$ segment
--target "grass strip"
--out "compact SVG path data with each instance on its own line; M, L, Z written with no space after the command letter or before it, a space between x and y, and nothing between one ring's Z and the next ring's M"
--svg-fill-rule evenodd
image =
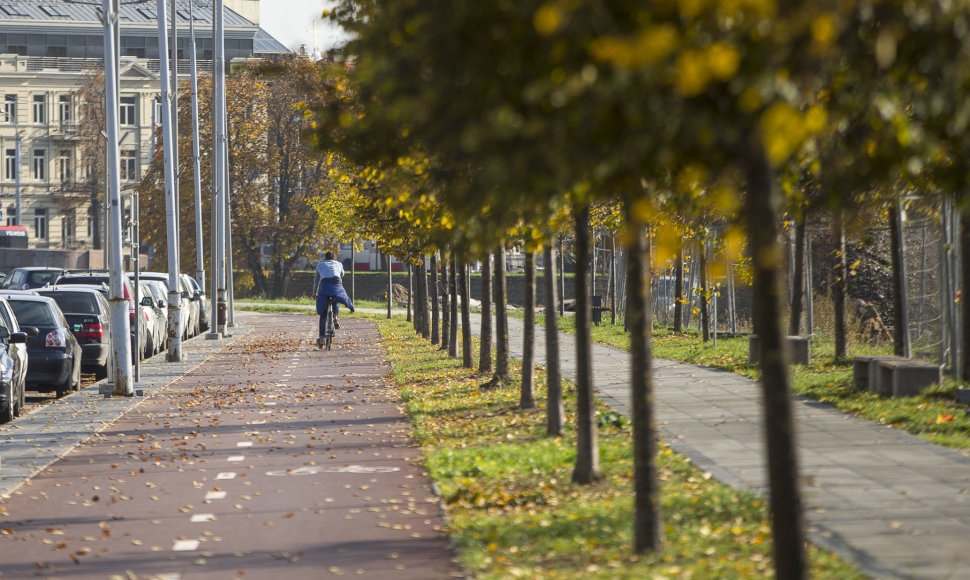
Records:
M487 380L416 336L411 326L401 318L376 318L406 409L413 421L414 436L423 448L429 472L440 488L449 519L449 530L457 545L462 563L473 577L485 579L532 578L622 579L627 578L772 578L770 529L765 501L750 492L734 490L695 468L684 458L663 445L659 458L665 535L663 552L639 557L632 554L632 471L630 422L598 402L601 481L589 486L575 485L570 482L575 455L575 388L566 384L567 435L561 438L546 437L544 409L518 410L518 385L484 391L479 386ZM810 547L811 577L854 580L865 576L835 556ZM537 371L537 401L545 401L544 375Z

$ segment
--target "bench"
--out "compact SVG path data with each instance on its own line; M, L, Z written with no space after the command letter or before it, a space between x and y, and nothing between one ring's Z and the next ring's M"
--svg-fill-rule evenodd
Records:
M786 336L784 343L788 359L791 364L801 364L806 365L810 364L810 337L806 336ZM756 364L760 361L760 336L751 334L749 337L749 363Z
M910 359L890 359L876 361L878 384L877 388L879 393L889 395L893 397L908 397L917 396L925 387L941 383L941 373L939 365Z
M874 393L878 392L878 386L877 365L880 360L907 360L901 357L890 355L880 355L874 356L870 355L868 356L856 356L853 360L853 383L856 388L862 390L867 390Z

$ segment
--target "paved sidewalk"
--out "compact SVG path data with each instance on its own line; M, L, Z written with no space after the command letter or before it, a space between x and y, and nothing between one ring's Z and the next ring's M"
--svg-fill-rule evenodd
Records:
M898 430L861 420L805 398L795 399L796 440L810 540L851 560L874 578L970 579L970 456L932 444ZM735 374L699 366L657 359L654 366L658 428L663 439L676 451L690 457L694 464L732 486L768 493L760 387L755 382ZM594 384L598 395L613 408L630 416L629 376L631 359L627 352L600 344L593 344ZM576 380L574 336L560 333L560 352L564 378ZM522 351L522 320L509 318L511 355L520 359ZM536 335L537 364L545 364L544 333L540 327ZM474 334L479 335L481 316L472 316Z

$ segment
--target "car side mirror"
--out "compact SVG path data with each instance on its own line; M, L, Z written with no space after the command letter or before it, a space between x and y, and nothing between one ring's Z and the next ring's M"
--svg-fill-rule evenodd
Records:
M28 337L25 332L15 332L10 334L9 339L9 343L15 344L19 343L23 344L27 343Z
M0 326L0 340L7 339L11 336L10 335L9 329L3 326Z
M153 302L153 298L149 296L146 296L142 298L141 303L142 306L152 307L154 306Z
M36 337L39 333L39 328L32 326L27 326L25 327L21 327L21 331L25 333L29 337Z
M160 308L166 308L167 304L166 300L160 299L157 302L157 307Z

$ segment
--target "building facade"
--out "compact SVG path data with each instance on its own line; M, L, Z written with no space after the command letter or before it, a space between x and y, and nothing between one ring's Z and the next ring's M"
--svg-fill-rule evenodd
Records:
M13 225L18 221L27 228L30 248L83 250L103 247L104 167L92 162L92 140L98 140L99 128L93 126L87 100L93 86L103 78L103 31L97 6L53 0L0 0L0 154L3 158L0 176L0 224ZM157 22L153 3L121 5L120 80L121 179L123 196L128 198L150 165L155 146L155 128L161 121ZM286 48L258 27L259 0L227 0L225 19L225 56L230 62L286 52ZM176 0L179 79L189 78L189 19L194 19L199 71L211 70L213 53L211 8L194 8L190 14L188 0ZM238 14L233 6L250 18Z

